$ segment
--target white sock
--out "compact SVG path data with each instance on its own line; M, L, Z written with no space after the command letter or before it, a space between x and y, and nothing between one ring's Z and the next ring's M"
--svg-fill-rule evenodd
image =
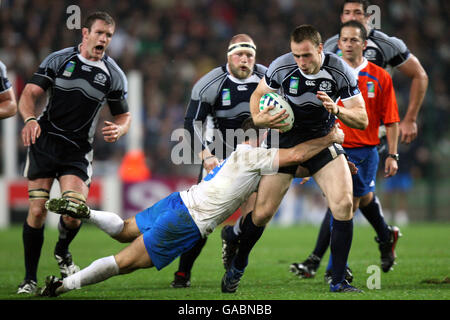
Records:
M75 289L79 289L84 286L97 283L105 280L111 277L119 274L119 268L115 260L114 256L109 256L97 260L93 262L87 267L78 272L67 277L63 279L63 285L56 290L56 293L59 294Z
M124 226L124 222L121 217L116 214L111 212L104 211L90 210L90 218L87 220L93 223L99 228L109 235L112 236L116 236L122 231Z
M240 235L241 231L240 224L241 224L242 216L240 216L236 221L233 227L233 231L236 235Z

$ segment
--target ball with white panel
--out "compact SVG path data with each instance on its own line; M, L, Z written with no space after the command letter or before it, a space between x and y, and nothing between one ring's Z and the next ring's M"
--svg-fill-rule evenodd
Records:
M270 115L274 115L282 111L282 110L286 110L287 118L280 122L283 124L287 123L288 125L278 129L282 132L286 132L290 130L293 126L294 122L294 114L289 102L285 100L282 96L276 93L267 93L261 97L260 102L260 112L269 106L274 106L274 108L268 112Z

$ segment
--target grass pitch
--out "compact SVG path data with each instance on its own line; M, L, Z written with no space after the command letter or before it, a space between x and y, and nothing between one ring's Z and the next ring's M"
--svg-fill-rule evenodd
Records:
M403 237L399 240L397 248L397 264L392 272L380 274L380 289L368 289L367 280L372 274L367 272L369 265L379 266L379 252L374 239L375 233L371 227L355 225L353 242L348 264L354 271L354 285L364 290L363 294L339 294L331 293L323 278L328 258L327 253L315 278L311 279L300 279L288 271L290 263L303 261L313 249L319 227L308 225L300 225L289 227L269 226L252 252L249 263L238 290L235 294L222 294L220 288L220 282L224 272L221 260L220 227L211 234L206 245L194 266L191 281L191 289L173 289L169 285L178 266L178 259L161 271L154 269L140 270L128 275L118 276L101 283L70 292L54 300L184 300L230 300L450 300L450 285L443 280L450 275L450 224L423 224L411 224L402 228ZM19 225L0 232L0 300L42 300L42 298L17 295L16 290L24 275L22 229ZM116 242L101 231L86 223L82 228L70 247L75 261L82 269L98 258L115 254L126 245ZM47 275L60 275L52 254L57 237L56 229L46 228L44 245L41 256L38 272L38 286L42 286Z

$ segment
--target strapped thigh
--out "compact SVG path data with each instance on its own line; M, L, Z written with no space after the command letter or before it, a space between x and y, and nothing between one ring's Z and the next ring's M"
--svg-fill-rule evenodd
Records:
M49 198L49 190L41 188L37 189L30 189L28 190L28 194L29 200L48 200Z
M68 190L62 193L62 198L65 198L71 200L71 201L75 200L75 202L77 202L86 203L86 199L84 195L78 192L70 190Z

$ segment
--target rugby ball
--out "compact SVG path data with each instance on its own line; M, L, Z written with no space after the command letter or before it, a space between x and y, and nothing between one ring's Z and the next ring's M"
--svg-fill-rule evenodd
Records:
M274 108L268 112L270 115L274 115L278 113L283 110L286 110L286 114L289 116L280 123L288 123L288 125L278 129L282 132L286 132L290 130L293 126L295 118L294 119L294 114L290 105L288 101L287 101L280 95L276 93L267 93L261 97L260 102L260 112L269 106L274 106Z

